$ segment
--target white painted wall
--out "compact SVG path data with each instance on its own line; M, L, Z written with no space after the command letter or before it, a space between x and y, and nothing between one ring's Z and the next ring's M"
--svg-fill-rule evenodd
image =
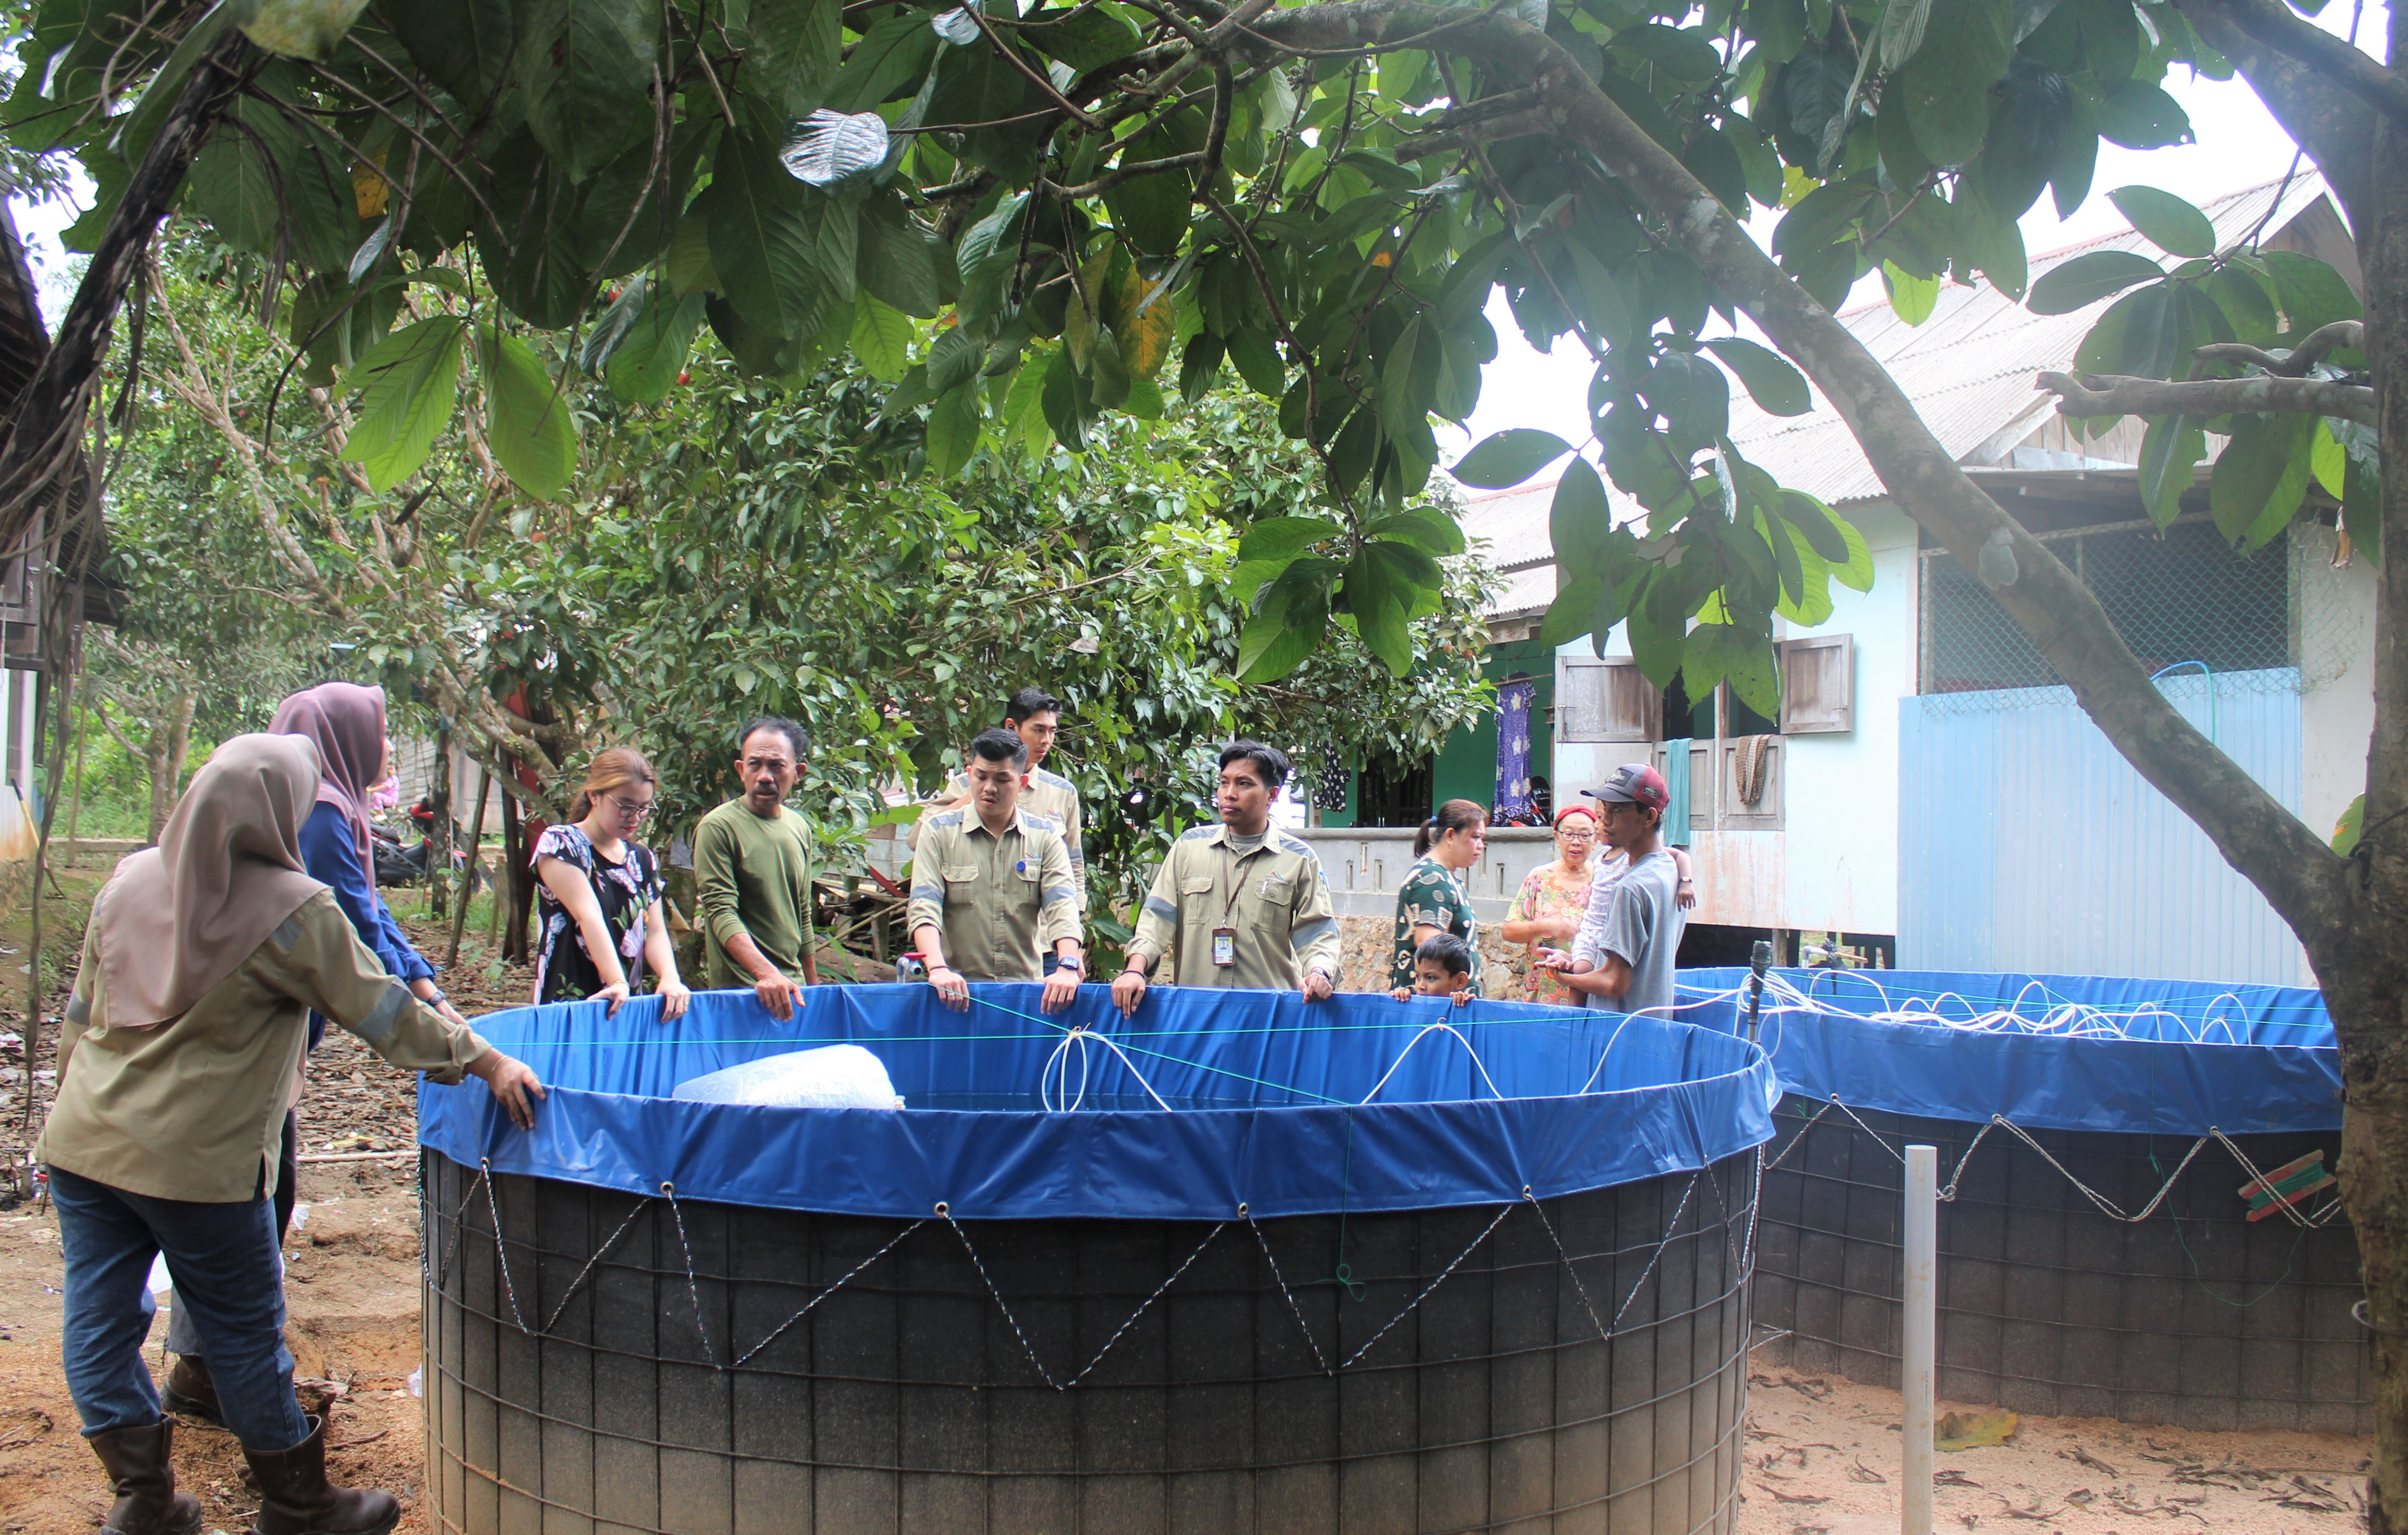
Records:
M2329 836L2350 802L2364 791L2373 716L2375 568L2362 554L2338 569L2332 561L2339 543L2334 529L2296 524L2292 535L2299 656L2301 675L2301 817L2319 835Z
M1698 869L1699 905L1690 919L1732 926L1817 929L1884 934L1896 932L1899 699L1915 692L1919 562L1915 525L1885 504L1842 511L1866 539L1876 567L1872 590L1861 594L1835 585L1830 620L1811 629L1776 620L1778 637L1847 633L1856 648L1854 728L1850 732L1784 737L1783 831L1699 831L1690 848ZM1558 743L1553 746L1557 803L1644 753L1636 745ZM1618 626L1608 642L1608 656L1628 657L1627 634ZM1561 648L1568 655L1590 655L1585 636Z

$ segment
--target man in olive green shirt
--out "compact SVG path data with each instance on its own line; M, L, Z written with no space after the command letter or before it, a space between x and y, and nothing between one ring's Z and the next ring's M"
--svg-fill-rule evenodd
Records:
M746 792L706 815L693 840L697 905L703 923L707 983L715 989L750 986L773 1017L790 1019L803 1002L801 987L816 984L807 821L781 803L797 779L805 737L800 725L767 716L747 725L740 737L738 766Z
M1168 956L1172 984L1217 988L1298 988L1308 1002L1328 998L1341 968L1339 930L1322 867L1310 844L1269 826L1269 807L1289 775L1285 754L1260 743L1240 740L1224 749L1216 803L1223 824L1192 830L1178 840L1156 874L1127 950L1126 967L1112 984L1113 1000L1125 1016L1134 1013L1149 985L1147 973Z
M1082 973L1079 916L1067 849L1054 821L1018 807L1029 748L1009 731L991 730L973 740L968 759L971 806L937 812L925 821L915 855L907 924L915 948L927 957L930 980L950 1007L968 1007L968 980L1034 981L1040 977L1039 950L1054 956L1057 965L1047 976L1039 1009L1050 1013L1074 1001Z

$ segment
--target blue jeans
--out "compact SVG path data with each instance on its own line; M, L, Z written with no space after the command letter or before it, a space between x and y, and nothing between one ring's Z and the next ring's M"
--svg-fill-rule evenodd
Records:
M280 1244L290 1228L296 1204L298 1177L296 1114L286 1112L281 1138L279 1188L273 1199L277 1235ZM176 1304L170 1311L169 1326L163 1344L166 1351L206 1362L207 1350L190 1308Z
M178 1309L188 1309L202 1339L223 1420L248 1451L274 1454L306 1440L310 1429L294 1397L292 1359L283 1343L284 1307L277 1270L277 1238L271 1203L263 1198L230 1203L167 1201L127 1192L53 1167L49 1170L64 1264L63 1367L87 1436L158 1423L162 1407L140 1352L156 1310L146 1285L153 1257L164 1253L176 1284Z

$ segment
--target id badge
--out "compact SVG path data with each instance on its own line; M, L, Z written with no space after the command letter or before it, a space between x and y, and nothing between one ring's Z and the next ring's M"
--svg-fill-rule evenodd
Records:
M1235 966L1235 951L1236 929L1225 926L1213 930L1211 935L1211 961L1216 967L1230 968Z

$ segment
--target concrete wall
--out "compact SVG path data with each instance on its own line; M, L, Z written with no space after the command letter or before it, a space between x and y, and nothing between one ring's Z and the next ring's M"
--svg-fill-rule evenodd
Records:
M2291 531L2296 644L2300 674L2301 775L2299 812L2305 824L2329 838L2347 804L2365 790L2370 739L2373 722L2373 674L2376 568L2361 554L2341 568L2333 563L2339 538L2334 530L2300 522Z

